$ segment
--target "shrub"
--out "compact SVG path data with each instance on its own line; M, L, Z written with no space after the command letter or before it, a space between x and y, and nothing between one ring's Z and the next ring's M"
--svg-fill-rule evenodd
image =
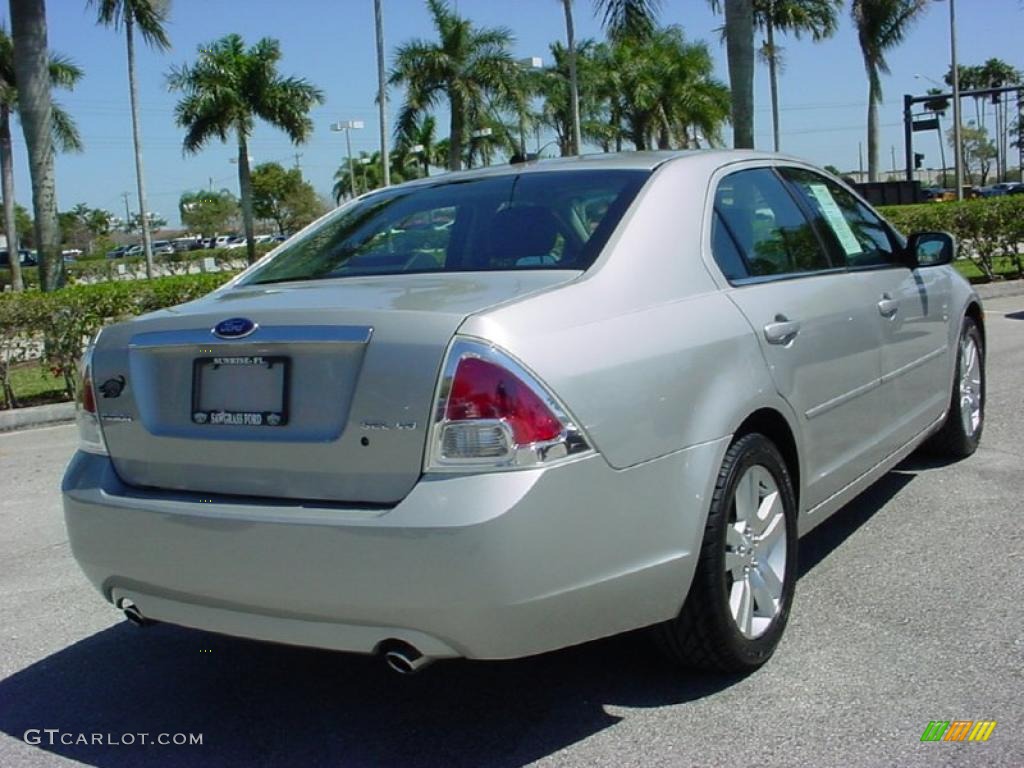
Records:
M141 280L72 285L51 293L44 293L34 290L0 296L0 386L8 403L13 403L15 395L10 386L9 369L11 364L36 358L57 377L62 377L69 397L76 396L77 371L85 344L105 325L115 321L199 298L224 283L232 275L222 272Z
M887 207L880 210L892 224L905 233L940 230L952 233L958 240L960 257L970 259L990 281L995 278L995 259L1006 258L1014 265L1019 276L1024 276L1022 261L1024 254L1024 196L1016 195L959 202L928 203L919 205Z

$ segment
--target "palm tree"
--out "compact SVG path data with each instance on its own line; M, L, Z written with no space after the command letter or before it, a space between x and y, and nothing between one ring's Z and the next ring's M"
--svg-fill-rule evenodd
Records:
M60 250L61 238L55 189L53 127L54 119L51 92L50 59L47 49L47 26L44 0L10 0L15 75L18 86L18 110L28 152L33 198L35 240L40 259L40 284L43 291L55 290L64 283L64 264Z
M594 0L595 9L602 17L602 24L611 39L619 39L623 37L644 38L654 31L661 0Z
M878 106L882 99L881 75L890 73L885 56L887 52L900 44L904 39L911 25L925 9L928 0L852 0L851 12L858 35L863 60L869 83L868 128L868 167L869 181L878 181L880 164L879 147L879 127Z
M332 192L336 204L340 204L343 199L350 197L353 186L359 194L387 186L384 178L381 154L378 150L371 153L360 151L359 156L352 158L352 164L345 158L334 174L335 183ZM392 164L389 169L389 183L400 183L406 180L403 167L399 164L400 154L396 152L393 156L389 154ZM354 185L350 174L350 167L354 176Z
M805 32L816 42L832 36L838 27L838 12L843 0L754 0L754 24L765 31L766 40L761 52L768 65L771 97L774 151L780 151L780 136L778 86L778 72L781 62L781 50L775 45L775 31L789 32L798 40Z
M577 50L575 40L575 33L572 9L572 0L562 0L565 19L567 44L567 61L569 73L569 103L571 119L571 135L570 154L576 155L580 154L582 145L580 108L579 85L577 66Z
M405 126L405 131L396 137L396 165L403 168L413 161L422 167L422 177L430 176L430 165L437 162L440 158L437 148L436 139L436 118L432 115L424 115L419 121L410 126Z
M754 0L724 0L725 31L730 87L734 148L754 148L753 113L754 42Z
M314 129L308 113L313 106L323 102L323 92L303 79L281 76L276 68L282 56L278 40L264 38L248 49L240 35L230 34L213 43L199 47L199 58L194 64L173 68L168 77L169 88L184 94L176 107L176 123L187 130L183 147L186 153L196 153L213 137L227 143L230 134L237 140L240 196L249 263L255 262L255 251L248 143L257 117L284 131L295 145L304 142Z
M116 31L123 23L126 40L130 102L137 183L137 190L147 277L153 278L153 260L150 225L147 214L138 108L138 88L136 76L134 31L136 26L145 43L163 52L171 47L164 26L167 20L167 0L89 0L90 4L94 3L98 6L97 23L113 27Z
M478 28L450 8L446 0L426 0L439 38L437 42L415 39L399 46L389 80L390 85L405 86L405 99L398 116L396 133L401 134L444 99L448 101L450 113L448 168L457 171L462 167L464 146L469 132L475 128L469 123L473 115L484 113L489 99L493 96L512 100L520 77L511 54L512 33L506 28Z
M19 261L16 257L19 247L19 234L16 226L12 144L10 128L11 114L17 110L18 102L17 83L14 67L14 53L12 41L5 28L0 25L0 192L3 196L4 222L11 272L12 290L19 291L23 289L23 280ZM53 140L58 149L65 151L81 151L82 145L76 127L70 115L53 103ZM49 73L52 85L72 89L83 74L82 70L65 57L53 53L50 57Z
M699 136L716 143L729 112L729 96L727 87L713 78L713 61L707 46L702 43L688 43L680 27L674 26L653 31L646 39L622 37L612 45L613 70L617 72L616 88L620 99L617 109L625 126L625 133L639 151L656 146L661 149L699 145Z

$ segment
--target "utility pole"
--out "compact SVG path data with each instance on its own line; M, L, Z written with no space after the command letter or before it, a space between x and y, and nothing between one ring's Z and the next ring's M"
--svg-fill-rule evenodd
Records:
M382 14L382 0L374 0L378 79L378 101L380 128L380 157L382 165L382 180L385 187L390 186L389 153L387 139L388 128L387 123L387 116L384 44Z
M301 152L295 152L294 154L295 166L294 164L295 169L301 171L300 159L303 156Z
M863 146L863 142L858 142L859 173L858 179L862 184L864 181L864 167Z
M962 148L962 134L960 94L960 84L957 57L955 11L955 0L950 0L950 35L953 100L954 142L954 157L956 181L956 200L963 201L963 182L964 178Z
M897 168L896 163L896 159L895 146L893 145L891 146L892 168L892 175L895 176Z
M123 192L122 196L124 200L125 206L126 215L125 220L125 231L128 232L130 228L130 220L129 197L129 192Z

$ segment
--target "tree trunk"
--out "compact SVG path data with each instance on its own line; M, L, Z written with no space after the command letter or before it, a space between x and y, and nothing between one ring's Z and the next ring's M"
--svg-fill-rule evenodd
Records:
M380 154L382 173L383 186L390 186L390 163L387 136L387 99L384 42L381 0L374 0L378 85L378 94Z
M877 73L869 64L869 96L867 126L868 164L868 182L876 182L880 180L879 175L880 161L878 104L880 99L880 94L876 88Z
M580 121L580 116L576 51L574 26L572 10L572 0L563 0L563 4L566 24L567 44L569 60L569 79L572 122L572 137L571 142L572 154L579 155L581 151L582 143Z
M19 256L19 243L16 225L12 143L10 128L10 106L3 103L0 107L0 192L3 198L3 211L12 288L15 292L23 290L24 286Z
M239 181L244 235L246 239L246 245L247 263L252 264L256 261L255 248L251 181L247 143L247 138L243 130L239 129L238 134L238 153Z
M464 106L461 97L455 94L450 95L450 106L451 110L450 121L448 170L456 171L462 169L462 159L464 123Z
M144 181L142 152L138 110L138 91L135 68L134 35L134 22L131 12L124 13L128 66L128 73L130 93L130 104L137 183L138 204L147 278L153 278L154 272L151 232L147 212Z
M15 70L19 95L19 115L27 147L32 188L35 239L39 257L40 286L43 291L52 291L62 286L66 277L60 247L61 239L57 211L54 170L54 150L52 138L52 110L45 0L11 0L10 4Z
M734 148L754 148L753 113L754 33L752 0L724 0L727 54L730 83Z
M774 39L774 26L770 17L766 21L766 32L768 52L768 62L773 132L773 147L775 152L779 152L781 147L780 140L780 124L778 90L778 64Z
M145 277L153 279L153 237L150 231L150 220L145 209L145 184L142 179L142 136L138 126L138 85L135 81L135 46L134 21L130 12L125 12L125 38L128 48L128 92L131 105L131 134L135 149L135 181L138 191L138 218L142 233L142 254L145 258Z

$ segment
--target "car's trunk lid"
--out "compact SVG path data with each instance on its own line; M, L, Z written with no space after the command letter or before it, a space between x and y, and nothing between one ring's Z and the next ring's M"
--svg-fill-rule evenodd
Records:
M389 504L402 499L419 477L439 368L452 335L467 315L569 281L580 273L571 271L522 271L374 277L233 288L105 330L93 354L93 377L104 434L117 473L128 484L211 494L235 494ZM219 323L236 317L253 323L255 330L237 338L222 338L211 332ZM245 332L244 321L225 330Z

